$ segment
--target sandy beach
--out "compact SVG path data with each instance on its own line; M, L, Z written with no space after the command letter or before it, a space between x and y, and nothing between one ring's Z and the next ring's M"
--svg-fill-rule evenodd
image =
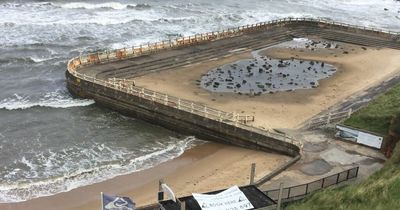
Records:
M325 62L333 65L337 68L337 72L329 78L320 81L320 86L316 88L299 90L288 92L279 92L272 94L262 94L258 96L241 95L234 93L213 93L204 89L197 84L199 79L211 69L242 59L252 58L250 52L233 53L228 57L210 60L206 62L193 64L180 68L145 75L135 79L137 85L143 87L201 103L223 110L256 116L253 126L267 129L276 128L297 128L308 119L334 105L339 103L348 97L360 94L369 87L374 86L400 72L400 51L391 49L363 48L361 46L339 43L340 49L315 49L271 48L259 53L275 58L288 59L292 58Z
M0 209L9 210L36 209L47 210L62 210L66 209L83 210L95 210L99 209L100 203L100 192L104 192L112 195L121 195L128 196L134 199L138 206L142 206L156 202L156 195L158 188L158 180L163 179L171 187L178 196L190 195L193 192L204 192L226 188L235 185L245 185L249 183L249 176L251 163L257 163L256 174L256 179L261 177L267 174L284 162L291 158L283 155L267 153L214 143L205 143L205 144L192 148L176 159L171 160L149 169L121 176L99 183L74 189L70 191L51 196L34 199L25 202L5 204L0 204Z

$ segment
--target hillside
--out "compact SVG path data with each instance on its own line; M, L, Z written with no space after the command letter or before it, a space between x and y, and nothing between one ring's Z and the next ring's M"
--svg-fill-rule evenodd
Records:
M400 143L397 143L391 158L387 161L382 169L363 181L353 185L327 189L316 193L305 199L290 205L285 209L292 210L305 210L322 209L331 210L342 209L351 210L380 209L385 210L400 209ZM400 84L399 84L377 98L366 107L353 114L351 118L347 119L344 124L382 134L386 136L390 133L395 140L399 141L400 131Z

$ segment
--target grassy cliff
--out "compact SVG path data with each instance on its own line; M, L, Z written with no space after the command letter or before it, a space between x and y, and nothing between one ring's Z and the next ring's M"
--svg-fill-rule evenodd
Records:
M367 130L378 133L387 136L391 118L395 115L400 115L400 83L374 100L366 107L356 112L348 119L343 123L350 126Z
M368 210L372 209L393 210L400 209L400 143L397 143L391 158L386 162L384 167L379 171L375 173L367 179L357 184L343 187L328 189L318 192L303 200L290 205L285 209L292 210L309 210L320 209L335 210L339 209L348 210ZM400 84L399 84L377 98L366 107L358 111L345 121L345 124L351 126L378 133L387 136L390 130L391 134L396 136L397 139L400 135ZM391 122L393 116L397 116L397 120L393 125Z
M395 210L400 209L400 144L397 145L392 157L381 170L375 173L367 179L357 184L353 185L336 188L328 189L318 192L303 200L290 205L284 209L291 210L315 210L319 209L328 210L336 210L340 209L347 210L368 210L372 209L391 210Z

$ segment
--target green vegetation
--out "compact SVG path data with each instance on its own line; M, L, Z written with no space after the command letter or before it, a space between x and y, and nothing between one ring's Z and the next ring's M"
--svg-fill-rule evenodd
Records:
M391 118L395 115L400 114L400 83L373 101L366 107L356 112L348 119L343 124L358 128L359 128L377 133L384 135L387 135L388 133Z
M375 209L388 210L400 209L400 143L397 143L391 158L387 161L382 169L371 176L367 179L357 184L335 188L331 188L317 192L305 199L289 205L286 210L310 210L321 209L334 210L338 209L355 210ZM366 107L353 114L344 124L378 133L387 136L388 134L393 144L399 140L400 136L400 83L393 88L380 96Z
M397 144L396 148L391 159L387 161L384 167L379 171L375 173L367 179L357 184L353 185L336 188L331 188L318 192L303 200L290 205L284 209L291 210L314 210L318 209L335 210L339 209L348 210L367 210L374 209L391 210L400 209L400 144Z

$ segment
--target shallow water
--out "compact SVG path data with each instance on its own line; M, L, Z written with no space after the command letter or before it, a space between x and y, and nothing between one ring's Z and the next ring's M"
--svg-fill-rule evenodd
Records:
M319 84L318 81L330 77L336 72L336 68L332 65L316 61L307 61L295 59L286 60L270 58L258 55L260 50L253 53L254 59L245 59L224 65L211 70L201 78L200 86L212 92L231 92L241 94L248 94L257 95L265 93L273 93L279 91L291 91L299 89L306 89L317 88ZM329 48L333 45L329 44L329 46L324 46Z
M325 0L317 1L309 0L267 1L255 0L245 1L227 0L223 1L199 0L194 1L180 0L111 0L67 1L59 0L39 1L5 0L0 2L0 202L14 202L57 193L126 173L145 168L179 155L186 148L190 147L193 141L156 126L150 125L139 120L124 117L112 111L95 106L91 100L73 99L65 87L65 72L67 60L74 56L94 50L125 47L179 36L211 31L285 17L322 17L349 23L400 31L400 22L399 15L400 3L390 0Z

